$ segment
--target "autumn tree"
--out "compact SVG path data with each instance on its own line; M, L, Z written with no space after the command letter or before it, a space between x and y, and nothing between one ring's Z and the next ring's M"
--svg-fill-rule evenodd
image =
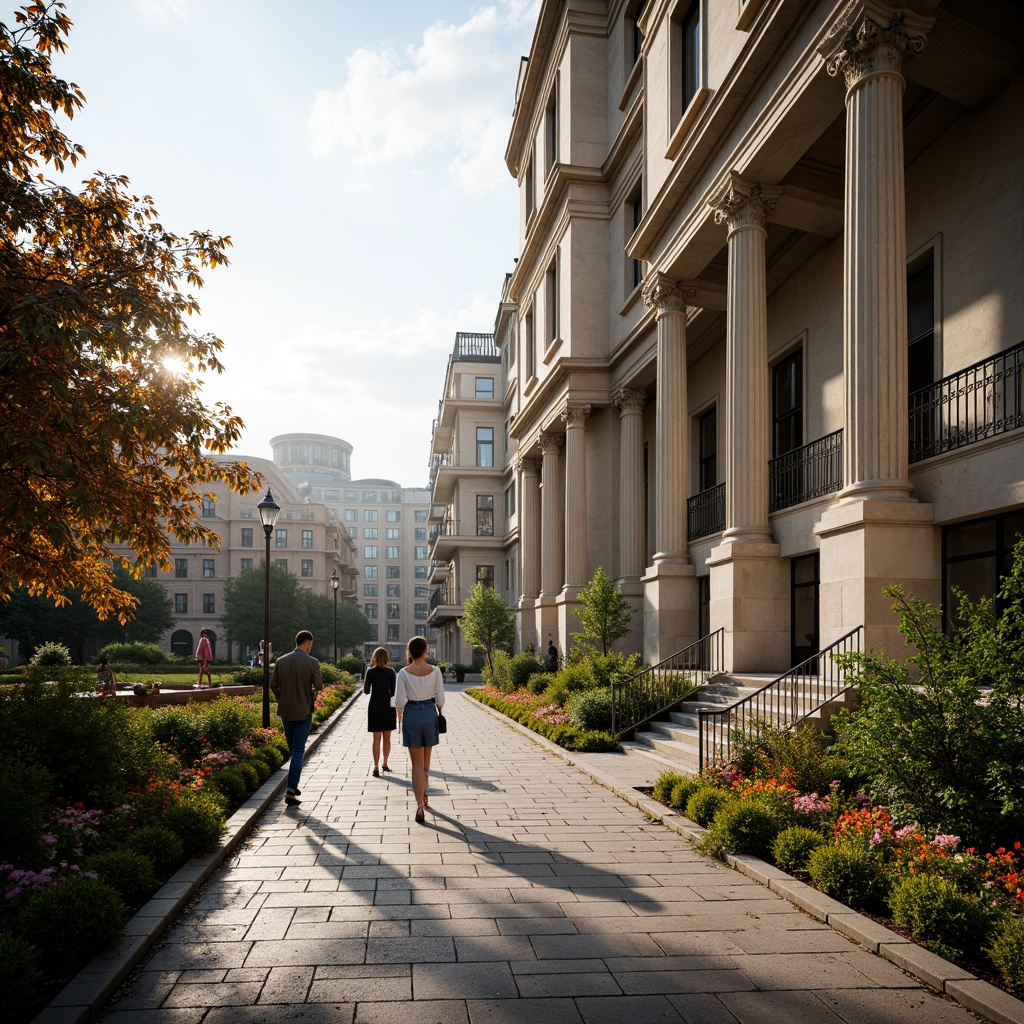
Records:
M493 587L477 582L464 605L464 615L459 621L465 640L472 648L486 651L488 666L492 664L494 653L511 645L515 635L515 621L514 612L506 606L502 598Z
M609 645L630 634L632 610L612 578L604 571L602 566L598 566L594 576L579 592L580 607L574 610L582 625L582 632L572 634L573 640L595 648L600 647L602 654L607 655Z
M204 485L220 480L243 494L257 482L244 464L213 459L238 440L242 424L227 406L203 404L200 373L221 373L220 338L195 331L189 319L200 311L191 291L202 287L201 271L225 264L230 239L199 230L177 235L162 225L151 197L133 195L126 177L96 172L76 191L45 177L75 167L86 152L66 136L56 119L73 116L85 101L79 87L54 76L50 60L65 49L71 23L60 3L34 2L15 12L13 28L0 24L0 374L5 386L0 411L0 598L5 602L19 585L64 605L74 590L101 615L129 619L137 599L118 585L112 566L122 565L138 576L148 564L169 568L170 539L219 547L219 538L199 517Z

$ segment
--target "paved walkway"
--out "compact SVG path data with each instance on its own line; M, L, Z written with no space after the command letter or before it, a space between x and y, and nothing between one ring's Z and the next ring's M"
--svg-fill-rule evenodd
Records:
M460 693L451 693L445 707L450 731L434 753L427 826L414 824L408 759L397 744L392 756L393 777L373 778L363 701L355 704L311 757L302 776L302 807L272 810L106 1012L103 1024L230 1024L279 1021L342 1024L441 1024L690 1022L706 1024L970 1022L971 1015L728 867L695 854L686 841L500 721ZM626 758L634 775L648 770Z

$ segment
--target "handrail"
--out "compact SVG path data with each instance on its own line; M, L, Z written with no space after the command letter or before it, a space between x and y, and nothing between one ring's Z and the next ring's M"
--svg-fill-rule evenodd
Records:
M712 676L723 671L724 661L724 629L720 629L630 678L611 683L612 711L611 732L618 736L633 732L639 726L649 721L686 696Z
M701 772L710 758L726 762L730 760L734 733L749 739L756 738L764 728L789 728L839 696L852 686L845 671L836 662L836 656L861 650L863 626L858 626L825 649L803 661L753 693L724 708L698 708L698 767Z
M841 427L834 432L770 460L769 465L769 512L776 512L803 502L839 491L843 484L843 431Z

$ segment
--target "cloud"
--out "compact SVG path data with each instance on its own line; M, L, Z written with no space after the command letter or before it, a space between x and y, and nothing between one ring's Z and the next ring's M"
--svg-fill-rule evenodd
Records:
M346 79L339 89L318 92L308 118L315 155L347 151L358 164L413 163L428 154L447 156L451 179L463 189L476 193L491 192L507 182L507 172L501 160L510 127L519 54L512 46L536 12L536 0L505 0L500 7L482 7L461 25L434 24L424 31L421 42L399 52L392 48L355 50L346 61Z

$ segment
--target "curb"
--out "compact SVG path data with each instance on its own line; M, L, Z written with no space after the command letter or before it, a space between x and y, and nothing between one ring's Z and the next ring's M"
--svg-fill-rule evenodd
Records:
M774 866L751 855L727 854L724 861L727 865L768 888L814 918L913 976L933 990L948 996L967 1009L982 1015L994 1024L1024 1024L1024 1002L851 909ZM568 763L619 797L690 841L695 842L707 831L662 804L632 789L624 788L612 777L575 760L573 754L500 712L465 694L465 698Z
M87 1024L96 1019L133 970L142 962L192 898L246 838L258 819L279 794L287 781L287 761L230 816L222 845L212 853L188 860L127 923L122 938L95 955L34 1019L30 1024ZM305 751L306 758L316 750L340 719L363 693L358 685L355 691L309 738Z

